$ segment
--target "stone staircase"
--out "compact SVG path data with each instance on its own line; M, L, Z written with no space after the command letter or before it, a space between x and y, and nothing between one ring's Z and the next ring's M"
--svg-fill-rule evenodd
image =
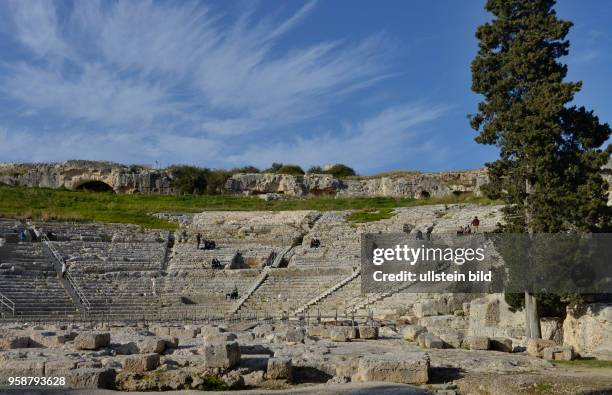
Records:
M310 300L344 279L349 272L346 268L321 268L315 269L293 268L284 268L278 269L270 268L266 279L244 302L237 311L238 313L272 311L277 313L284 312L288 313L300 307Z
M323 299L325 299L357 278L360 277L361 269L359 268L349 276L343 280L339 283L334 285L330 288L325 291L321 294L310 300L306 303L291 313L295 316L299 315Z

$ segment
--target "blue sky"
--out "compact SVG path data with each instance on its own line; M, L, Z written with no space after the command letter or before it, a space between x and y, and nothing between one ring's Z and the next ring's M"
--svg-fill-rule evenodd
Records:
M305 166L344 162L366 175L394 168L432 171L475 168L496 157L496 148L477 145L465 115L475 111L479 97L470 91L470 63L476 52L475 27L489 19L481 1L363 1L359 0L196 2L176 1L0 1L0 161L61 161L69 159L111 160L124 163L159 164L185 163L211 167L266 166L273 162L296 163ZM612 2L561 0L556 6L559 16L575 22L570 35L569 78L585 82L574 102L594 110L601 120L612 124L612 23Z

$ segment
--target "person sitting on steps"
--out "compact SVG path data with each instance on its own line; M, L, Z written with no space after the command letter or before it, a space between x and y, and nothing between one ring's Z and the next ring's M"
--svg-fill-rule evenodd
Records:
M223 269L223 266L217 258L213 258L211 262L211 265L213 269Z

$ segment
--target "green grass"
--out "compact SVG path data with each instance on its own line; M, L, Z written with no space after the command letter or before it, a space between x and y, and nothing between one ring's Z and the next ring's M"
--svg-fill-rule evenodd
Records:
M175 229L178 225L150 216L149 213L164 212L191 213L206 211L245 211L262 210L269 211L292 210L315 210L320 211L343 210L357 210L354 221L371 221L393 216L392 209L398 207L406 207L435 204L465 203L486 204L496 203L485 198L457 197L421 199L403 198L343 198L323 197L266 201L257 197L208 195L196 196L153 195L137 194L132 195L56 189L16 187L0 184L0 216L41 220L58 220L93 221L134 224L149 228Z
M612 368L612 360L600 360L593 358L580 358L570 361L553 361L553 365L566 366L584 367L593 368Z
M539 392L547 392L551 390L552 389L552 385L548 383L537 383L535 384L534 385L534 389Z
M358 210L354 212L347 216L347 220L354 222L361 223L368 222L372 222L384 219L388 219L394 216L393 208L381 208L379 209L366 209Z

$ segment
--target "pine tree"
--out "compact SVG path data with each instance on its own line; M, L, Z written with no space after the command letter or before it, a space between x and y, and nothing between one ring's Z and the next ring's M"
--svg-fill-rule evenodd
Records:
M611 229L611 209L607 205L607 185L600 175L600 169L608 161L612 148L601 149L611 133L610 126L601 123L591 111L571 105L575 94L581 89L581 82L566 82L567 66L558 60L569 52L569 41L565 39L573 23L558 18L553 8L555 0L488 0L484 8L494 16L493 20L480 26L476 33L479 43L479 51L472 63L472 89L485 97L478 105L478 112L470 116L471 126L480 133L475 140L481 144L497 145L500 150L500 158L494 162L487 164L490 181L487 189L491 197L503 199L506 204L504 232L601 232ZM535 295L525 294L527 337L541 337Z

